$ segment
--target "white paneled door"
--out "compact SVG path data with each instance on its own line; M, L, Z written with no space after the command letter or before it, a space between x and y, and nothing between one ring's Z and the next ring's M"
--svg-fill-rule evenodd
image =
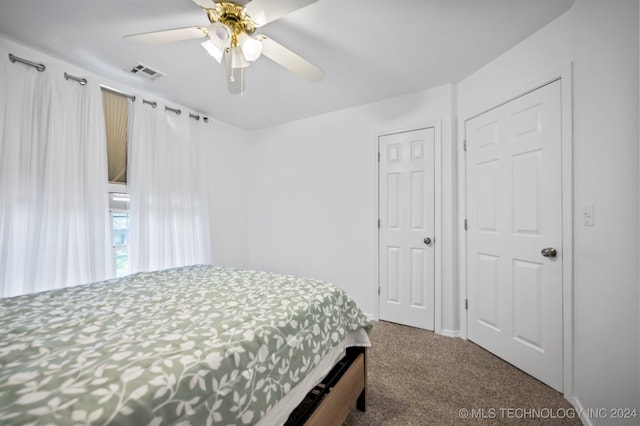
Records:
M379 216L380 220L379 239L379 272L380 288L379 309L380 319L430 330L434 330L434 243L434 213L435 177L434 173L435 133L434 128L429 128L379 136Z
M558 80L466 121L466 142L467 266L468 338L559 391L563 390L562 254L561 105L561 84Z

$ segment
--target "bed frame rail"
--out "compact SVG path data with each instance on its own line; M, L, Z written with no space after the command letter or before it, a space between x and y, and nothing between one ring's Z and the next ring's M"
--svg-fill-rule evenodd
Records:
M323 381L311 390L299 406L294 410L284 426L303 425L307 426L324 425L342 425L350 411L355 407L361 411L366 411L366 348L360 347L347 348L346 355L330 372Z

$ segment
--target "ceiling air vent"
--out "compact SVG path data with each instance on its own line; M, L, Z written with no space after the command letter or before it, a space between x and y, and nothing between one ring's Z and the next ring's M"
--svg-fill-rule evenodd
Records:
M141 63L137 63L139 64L130 69L130 72L139 76L147 80L153 81L157 79L162 76L167 76L163 73L148 66Z

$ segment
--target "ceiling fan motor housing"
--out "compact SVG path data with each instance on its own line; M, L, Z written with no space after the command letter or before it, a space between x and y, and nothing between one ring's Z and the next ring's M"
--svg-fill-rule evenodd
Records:
M253 34L257 28L248 14L246 12L244 7L230 2L219 2L215 4L215 8L207 8L206 11L209 21L212 23L220 22L232 29L234 35L236 36L244 32L249 35Z

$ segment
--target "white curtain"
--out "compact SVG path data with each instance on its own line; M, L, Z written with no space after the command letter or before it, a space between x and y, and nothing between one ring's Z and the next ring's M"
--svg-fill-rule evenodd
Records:
M22 64L13 64L5 60L0 63L0 296L10 296L100 280L106 278L108 262L108 222L106 145L102 104L99 87L93 84L82 86L74 81L64 79L62 73L48 69L43 72Z
M206 157L203 152L204 142L203 134L205 123L190 118L186 113L178 114L159 105L155 108L138 98L131 111L129 137L127 183L130 200L130 272L156 270L198 263L210 263L208 208L206 186Z

